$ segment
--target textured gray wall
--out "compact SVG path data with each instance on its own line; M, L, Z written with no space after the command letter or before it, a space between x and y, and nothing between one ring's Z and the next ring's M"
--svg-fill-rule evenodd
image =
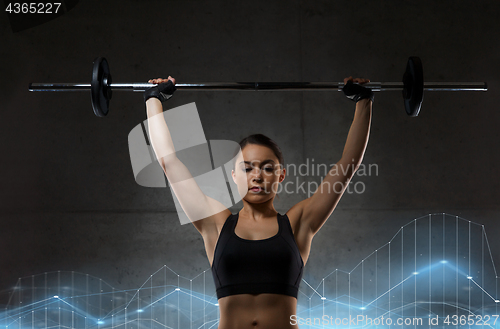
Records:
M19 277L55 270L79 271L99 277L119 289L139 287L153 272L165 264L188 278L209 268L201 237L192 225L180 226L169 189L144 188L136 184L131 169L127 137L130 130L147 117L141 94L115 92L108 117L100 119L92 115L89 93L28 93L29 82L90 82L91 62L97 56L107 57L115 82L146 81L153 77L173 75L179 81L341 81L346 75L361 76L377 81L400 81L409 55L421 56L426 81L488 81L489 92L426 93L420 117L406 117L400 92L377 93L375 100L371 135L364 163L378 165L378 175L356 177L366 188L363 194L345 194L335 212L315 238L304 278L314 283L335 268L350 270L363 258L390 239L406 222L429 213L447 212L485 225L496 264L500 264L499 182L498 163L500 48L495 36L500 30L499 1L325 1L113 1L83 1L63 16L39 26L13 34L5 13L0 13L0 67L2 179L0 218L0 290L11 288ZM166 105L171 108L195 101L208 139L225 139L237 141L251 133L264 133L280 143L287 163L298 165L314 158L315 163L333 164L340 158L355 106L337 92L212 93L208 92L179 92ZM307 196L303 194L282 195L275 208L282 213ZM301 181L320 181L320 177L300 177Z

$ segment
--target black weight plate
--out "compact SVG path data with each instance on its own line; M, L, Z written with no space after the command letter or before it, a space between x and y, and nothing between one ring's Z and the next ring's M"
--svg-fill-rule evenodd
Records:
M103 117L107 115L109 111L109 102L112 96L111 89L109 86L111 83L111 77L108 63L105 58L99 57L94 60L92 77L91 84L91 98L93 110L95 115L99 117Z
M414 117L418 116L420 111L423 98L424 81L423 74L423 68L422 63L419 57L410 57L408 60L406 70L403 77L404 88L403 89L403 94L405 109L408 115Z

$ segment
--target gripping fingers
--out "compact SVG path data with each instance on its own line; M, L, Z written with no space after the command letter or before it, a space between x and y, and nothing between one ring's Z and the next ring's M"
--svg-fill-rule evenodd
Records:
M158 84L163 83L167 83L170 79L175 86L175 78L174 78L170 76L169 75L168 79L159 78L155 79L152 79L148 80L148 83Z
M370 82L370 80L369 79L359 78L354 78L351 76L347 78L344 78L344 84L346 84L349 80L353 82L354 83L362 84Z

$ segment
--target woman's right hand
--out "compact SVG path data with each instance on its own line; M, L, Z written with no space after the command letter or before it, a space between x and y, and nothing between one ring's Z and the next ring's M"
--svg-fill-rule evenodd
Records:
M151 79L147 82L150 83L156 84L165 83L169 81L170 79L175 86L175 78L174 78L170 76L169 75L168 79L159 78L155 79Z
M152 97L157 98L162 103L172 97L176 89L175 84L175 79L169 75L168 79L159 78L155 79L150 79L148 82L152 84L157 84L154 86L149 87L151 88L146 89L143 95L145 102ZM171 81L171 83L167 82Z

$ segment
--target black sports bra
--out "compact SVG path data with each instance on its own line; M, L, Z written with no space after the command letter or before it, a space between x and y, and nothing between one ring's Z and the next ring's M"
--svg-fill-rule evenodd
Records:
M227 218L222 229L216 245L212 267L212 272L215 282L217 297L219 299L227 296L239 294L253 294L268 293L289 295L297 298L299 285L301 280L304 264L295 240L291 226L287 215L277 215L279 230L275 236L260 240L248 240L238 237L234 231L239 217L239 212L236 215L232 214Z

